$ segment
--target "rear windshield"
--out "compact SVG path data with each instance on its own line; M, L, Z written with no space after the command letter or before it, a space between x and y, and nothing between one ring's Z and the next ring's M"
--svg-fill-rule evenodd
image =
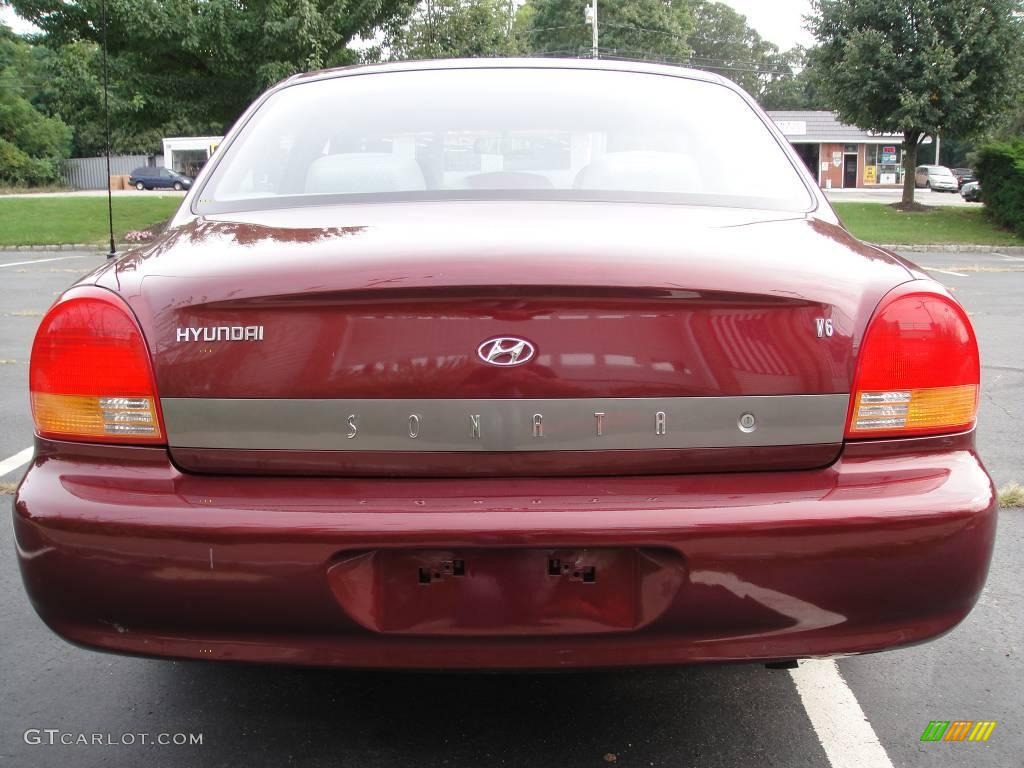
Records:
M194 205L198 214L381 200L524 198L528 199L653 201L806 211L813 202L794 165L756 112L730 88L704 81L654 74L599 70L486 68L378 73L340 77L295 84L276 92L259 108L224 153Z

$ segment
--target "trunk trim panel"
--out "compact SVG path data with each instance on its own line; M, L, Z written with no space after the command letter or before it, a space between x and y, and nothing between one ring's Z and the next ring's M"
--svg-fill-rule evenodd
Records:
M257 399L165 398L161 401L170 447L250 450L482 452L630 450L755 447L841 443L850 396L846 394L820 395L635 398L488 399Z

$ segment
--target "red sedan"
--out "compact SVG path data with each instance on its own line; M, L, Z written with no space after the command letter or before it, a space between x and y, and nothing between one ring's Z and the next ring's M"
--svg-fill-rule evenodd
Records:
M41 324L32 351L30 385L38 452L15 498L15 529L24 584L42 620L69 641L104 650L155 656L361 667L542 668L754 660L770 662L875 651L925 641L951 629L969 613L985 582L996 526L994 488L974 448L980 360L972 325L956 299L912 264L849 235L780 133L746 94L716 76L676 68L607 62L486 60L373 66L295 76L265 94L240 118L160 239L95 271L60 296Z

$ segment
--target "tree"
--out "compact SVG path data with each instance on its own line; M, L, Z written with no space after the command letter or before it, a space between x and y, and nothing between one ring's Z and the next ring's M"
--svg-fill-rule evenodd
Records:
M393 59L416 59L507 56L518 52L512 32L512 8L508 0L433 0L419 6L407 23L385 36L385 48Z
M15 35L4 25L0 25L0 183L12 185L37 185L57 182L60 177L60 162L69 155L70 131L59 119L46 116L37 109L30 100L38 81L38 63L29 45Z
M941 132L967 137L1003 108L1011 94L1006 82L1022 44L1021 0L813 0L810 28L820 45L815 64L827 98L842 120L865 130L902 133L905 171L902 206L913 207L918 143L926 136Z
M758 101L765 110L824 110L829 108L828 103L824 98L814 62L815 49L809 50L798 45L791 49L777 55L775 67L779 70L766 82L758 96Z
M688 39L689 44L693 50L691 61L694 66L717 73L735 82L751 94L757 96L762 92L766 83L777 73L783 73L779 65L779 51L777 46L763 39L758 32L748 25L745 17L722 2L693 1L694 28Z
M687 60L692 52L688 39L693 26L691 3L683 0L616 0L599 4L600 52L601 56L662 60L677 62ZM528 0L518 13L525 14L529 21L525 26L523 46L526 53L570 56L589 55L591 48L591 26L585 22L585 9L590 0Z
M413 0L249 0L243 3L236 0L108 0L108 33L111 81L117 94L116 117L112 122L125 136L148 137L154 150L161 134L222 133L263 89L296 72L355 62L358 54L347 46L357 36L371 38L379 27L412 12ZM101 38L101 0L9 0L18 14L42 30L41 42L58 52L74 45L96 46ZM96 70L90 65L85 85L92 89Z
M798 46L788 51L782 51L774 44L762 38L760 34L748 24L746 18L724 3L705 0L694 0L692 4L694 19L694 28L688 40L693 50L691 61L692 66L719 74L735 82L756 98L765 109L815 109L822 108L807 65L807 51Z

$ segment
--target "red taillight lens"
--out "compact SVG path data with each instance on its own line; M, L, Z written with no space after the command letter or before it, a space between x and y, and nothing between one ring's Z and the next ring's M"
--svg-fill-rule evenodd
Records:
M961 306L937 287L933 292L898 290L883 300L871 321L860 349L846 434L847 438L871 438L949 433L971 429L976 419L980 378L980 363L976 339L968 317Z
M148 350L140 328L126 304L114 294L95 287L81 287L70 290L49 310L36 333L30 362L30 387L33 416L38 434L43 437L78 441L147 444L164 442L162 423Z

